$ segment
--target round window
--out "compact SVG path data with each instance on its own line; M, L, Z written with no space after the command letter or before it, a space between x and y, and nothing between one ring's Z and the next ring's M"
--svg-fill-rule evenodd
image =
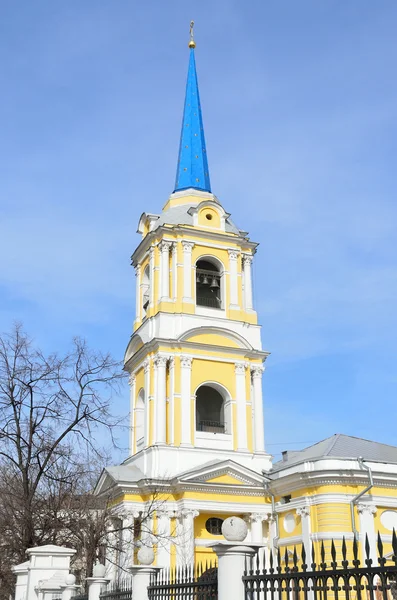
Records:
M223 520L219 518L212 517L207 520L205 525L206 529L210 534L215 535L222 535L222 529Z
M206 215L206 219L208 220L212 220L213 217L211 213L207 213Z

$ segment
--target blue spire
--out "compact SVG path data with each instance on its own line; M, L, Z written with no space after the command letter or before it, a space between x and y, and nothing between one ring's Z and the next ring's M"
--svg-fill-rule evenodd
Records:
M194 47L190 46L190 55L186 91L184 110L181 135L178 161L175 187L175 191L191 188L210 192L211 190L203 124L196 69L194 51Z

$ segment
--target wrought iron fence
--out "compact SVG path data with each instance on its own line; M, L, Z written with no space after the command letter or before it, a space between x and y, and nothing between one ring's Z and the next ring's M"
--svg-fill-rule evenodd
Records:
M73 595L72 598L74 600L88 600L88 593L80 593Z
M148 594L149 600L217 600L218 596L218 587L217 566L207 564L205 569L199 564L195 570L194 567L183 567L172 569L164 569L157 574L152 576L148 590Z
M113 582L106 590L100 594L100 600L132 600L132 579L126 579L119 581Z
M267 561L265 553L262 559L257 556L247 560L243 580L245 588L245 600L397 600L397 537L393 529L391 555L384 555L383 544L379 533L377 543L377 560L371 559L371 550L368 538L366 535L364 547L365 558L362 564L359 558L359 545L355 539L352 544L352 559L348 560L348 549L344 537L341 546L341 560L337 563L337 553L334 541L331 541L329 562L327 564L324 543L322 541L318 557L313 544L311 550L311 563L307 565L305 548L302 543L299 559L296 546L291 555L286 548L283 558L279 548L274 556L271 552Z

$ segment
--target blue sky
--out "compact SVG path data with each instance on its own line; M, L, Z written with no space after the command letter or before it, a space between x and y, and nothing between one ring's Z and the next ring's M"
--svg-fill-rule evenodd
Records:
M135 231L141 211L158 212L173 189L188 58L187 42L190 18L196 20L196 58L213 190L238 225L260 243L255 266L255 302L263 328L263 346L271 352L264 379L267 448L274 453L341 432L397 445L396 418L397 364L397 204L397 81L395 75L397 5L394 0L250 1L234 0L168 1L85 0L18 2L3 0L0 12L1 89L0 196L0 330L8 330L15 319L21 321L45 350L64 349L73 335L84 335L90 344L121 357L131 332L134 310L134 274L128 260L139 239ZM128 412L127 389L115 406L119 412Z

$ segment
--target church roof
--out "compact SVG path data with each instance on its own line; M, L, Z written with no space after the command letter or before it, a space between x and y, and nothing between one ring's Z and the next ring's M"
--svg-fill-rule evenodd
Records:
M273 471L278 471L296 464L307 461L311 461L329 457L345 459L357 459L359 456L368 461L388 463L397 463L397 447L377 442L355 437L342 434L334 434L334 435L319 442L313 445L298 451L289 451L283 452L283 459L273 464Z
M186 88L185 100L176 177L175 187L175 191L192 188L208 192L211 191L209 172L206 149L202 115L199 93L194 51L194 47L190 47L190 55Z
M191 205L187 204L185 205L180 205L169 208L165 211L162 212L156 224L158 226L165 224L175 225L173 224L184 225L193 225L193 216L189 212ZM228 216L225 223L225 228L226 232L233 233L237 235L245 234L247 232L241 232Z

